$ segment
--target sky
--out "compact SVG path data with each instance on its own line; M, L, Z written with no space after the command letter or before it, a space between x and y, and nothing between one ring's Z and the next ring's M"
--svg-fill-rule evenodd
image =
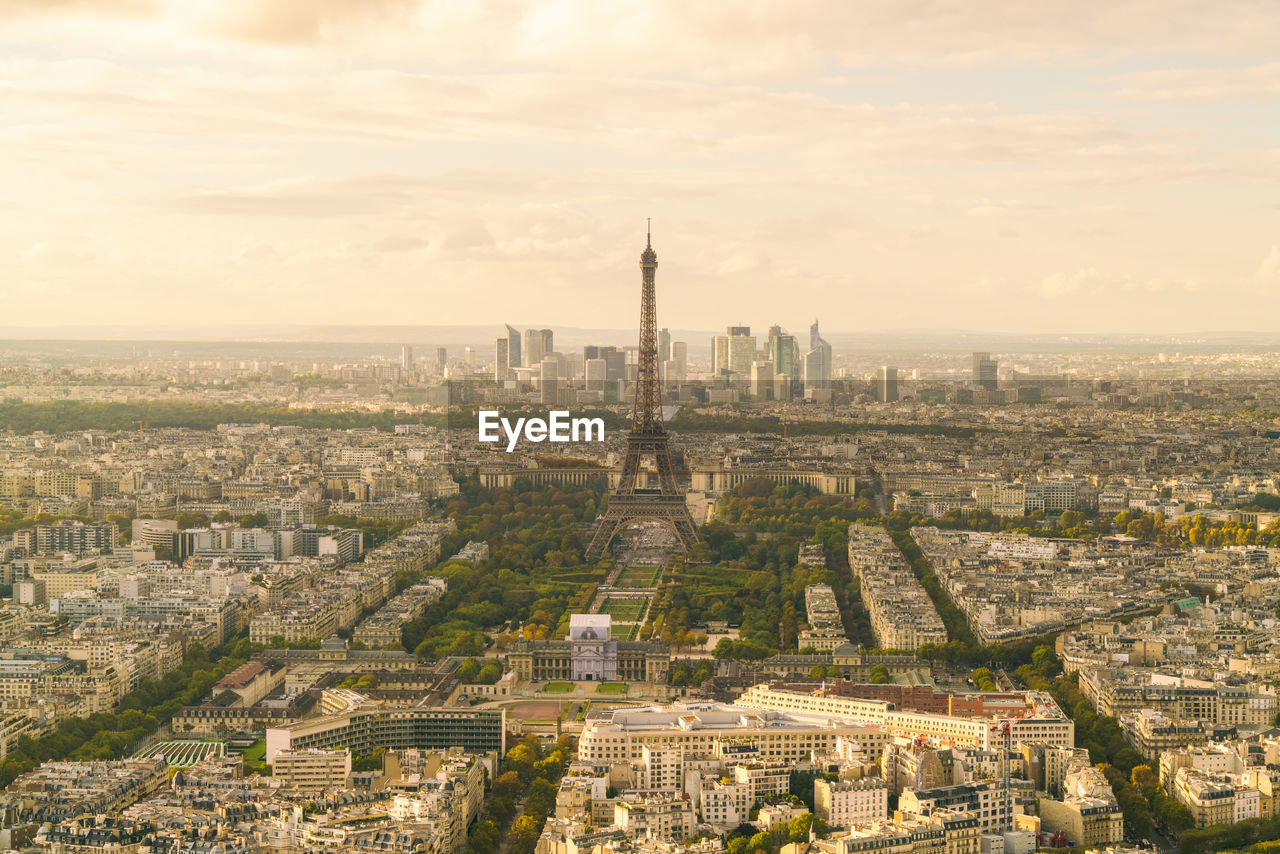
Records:
M499 324L631 328L638 322L638 258L652 217L661 326L702 329L778 323L801 335L815 316L830 331L942 328L1016 332L1280 331L1280 3L1188 0L787 0L608 0L0 0L0 324Z

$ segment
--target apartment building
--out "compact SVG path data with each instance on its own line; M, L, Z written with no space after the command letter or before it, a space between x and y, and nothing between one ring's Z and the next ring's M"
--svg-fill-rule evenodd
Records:
M344 787L351 772L351 753L350 749L332 750L306 749L277 751L272 761L272 776L286 786L292 787L303 792L322 792Z
M713 703L696 703L660 708L614 709L606 719L588 721L579 740L579 757L582 761L627 763L640 760L645 746L719 757L744 747L765 762L792 762L809 758L812 752L832 750L840 737L861 742L870 750L881 751L888 740L888 734L876 727L860 725L826 715L800 714Z
M884 779L877 777L865 777L861 779L831 781L824 779L816 780L814 786L814 812L831 826L846 827L882 820L888 817L888 801L889 787Z

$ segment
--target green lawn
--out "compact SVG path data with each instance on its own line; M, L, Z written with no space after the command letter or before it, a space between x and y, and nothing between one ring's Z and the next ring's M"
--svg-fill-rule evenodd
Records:
M611 615L615 622L637 622L641 620L648 605L648 599L622 599L608 598L603 604L601 612Z
M617 580L616 586L627 588L649 588L656 587L661 574L661 567L645 566L636 566L627 568L621 572Z
M542 689L543 692L552 694L571 693L574 689L574 683L568 682L549 682Z
M597 692L601 694L612 695L620 695L625 694L628 690L630 686L626 683L600 683L597 688Z
M265 757L266 745L265 740L260 739L242 753L243 760L247 764L261 763Z

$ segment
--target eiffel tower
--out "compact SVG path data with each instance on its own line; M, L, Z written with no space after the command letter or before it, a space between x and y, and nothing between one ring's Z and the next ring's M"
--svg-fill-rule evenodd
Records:
M651 235L647 233L647 245L640 258L642 274L642 297L638 371L631 429L627 437L627 451L618 487L610 498L603 517L586 552L588 557L602 554L621 530L634 522L654 520L666 523L673 531L686 551L699 540L683 492L677 489L669 443L670 437L664 428L660 408L658 368L655 281L657 256L651 245ZM658 488L645 488L638 485L644 457L653 457L658 477Z

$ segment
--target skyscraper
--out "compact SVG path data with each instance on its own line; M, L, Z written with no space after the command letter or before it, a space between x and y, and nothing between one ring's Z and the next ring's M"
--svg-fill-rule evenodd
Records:
M770 328L769 337L766 347L766 357L773 363L779 389L782 397L790 398L790 385L799 378L799 350L795 337L785 332L782 327L776 325Z
M687 343L682 341L673 341L671 347L671 355L670 359L675 365L675 375L673 379L680 381L684 381L687 377L687 366L688 362L687 353Z
M734 374L743 379L749 379L752 364L756 359L756 340L751 334L750 327L740 326L727 327L727 335L713 337L713 374L720 376L726 373Z
M587 358L584 367L586 389L596 391L603 391L606 378L607 362L601 358Z
M775 379L774 364L769 361L757 361L752 364L750 391L752 396L757 400L767 400L773 398Z
M540 360L540 402L547 405L556 405L558 401L560 382L560 361L557 357L549 355Z
M554 351L553 340L553 333L551 329L529 329L525 335L524 346L525 364L529 367L538 367L545 356Z
M512 368L521 367L525 365L522 357L523 353L521 345L521 336L518 330L508 324L506 326L508 344L507 347L507 367Z
M899 398L897 379L897 368L892 366L882 366L880 370L878 388L878 399L883 402L896 402Z
M403 345L401 352L401 369L406 372L413 370L413 351L412 347L408 345Z
M437 365L439 369L443 369L447 365L448 357L448 351L446 347L437 347Z
M671 336L668 328L661 328L658 333L658 359L659 363L667 361L671 358Z
M495 343L494 382L502 382L509 378L510 374L509 363L509 338L498 338Z
M586 345L584 349L584 362L595 359L603 359L606 363L606 373L604 379L611 381L622 380L625 373L625 363L626 355L624 351L612 346Z
M804 354L804 386L806 394L811 394L816 390L829 388L832 374L832 346L820 336L818 319L810 326L810 349Z
M990 352L974 352L972 356L973 361L972 380L974 389L996 390L998 386L998 361L991 359Z

